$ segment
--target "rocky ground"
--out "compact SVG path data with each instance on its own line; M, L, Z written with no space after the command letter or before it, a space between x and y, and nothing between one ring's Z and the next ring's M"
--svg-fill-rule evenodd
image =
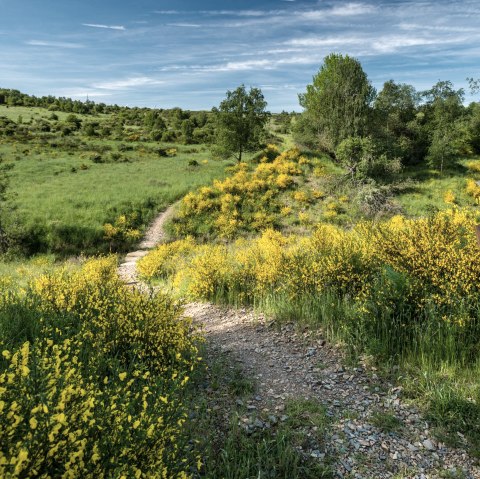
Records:
M240 364L246 375L255 379L256 391L245 404L247 413L241 421L246 430L269 427L269 421L283 420L286 401L293 399L309 399L318 401L326 406L328 415L332 418L325 443L301 452L321 460L327 455L335 460L335 473L337 478L414 478L419 479L449 477L480 478L480 467L462 450L450 448L435 439L428 425L417 410L402 401L401 389L383 381L373 372L362 367L347 368L341 351L329 344L318 334L298 331L291 323L280 328L272 322L247 310L232 310L208 304L189 304L185 313L203 326L207 340L209 354L229 353L230 358Z
M313 442L301 452L322 462L325 457L333 458L335 477L352 479L391 478L428 479L433 478L480 478L480 466L462 450L450 448L434 438L429 426L416 409L403 401L401 389L377 377L374 371L361 367L346 367L341 350L327 343L320 334L296 329L292 323L280 327L262 316L255 315L252 311L223 308L209 304L194 303L187 305L185 313L204 329L209 356L227 353L230 360L240 366L245 376L254 379L255 391L248 399L238 400L246 412L240 422L248 434L259 428L268 428L277 421L285 420L285 405L289 400L302 398L317 401L324 405L331 420L325 440L320 444ZM136 261L157 243L163 240L163 225L173 211L169 208L157 218L137 251L130 253L119 268L119 274L127 283L143 287L136 275ZM305 435L310 434L306 424Z

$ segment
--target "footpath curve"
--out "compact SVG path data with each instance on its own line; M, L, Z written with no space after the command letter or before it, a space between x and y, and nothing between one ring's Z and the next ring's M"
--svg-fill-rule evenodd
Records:
M430 479L445 478L480 479L480 465L462 449L451 448L434 437L433 431L417 409L403 400L401 388L379 378L372 369L363 365L347 368L341 350L325 341L319 333L298 330L293 323L278 328L275 323L246 309L225 308L206 303L190 303L185 306L185 314L202 327L207 340L207 359L228 355L230 361L239 365L246 376L255 381L256 391L245 403L245 412L241 424L249 434L257 428L269 428L274 421L281 421L287 401L293 399L308 399L322 402L332 420L325 443L317 448L314 444L302 453L322 461L326 454L334 459L335 478L364 479L400 478L405 479ZM148 286L139 280L135 263L157 244L165 240L164 225L174 211L174 204L160 214L147 231L137 250L129 253L119 267L119 275L128 285L147 290ZM378 417L396 417L400 426L393 431L382 428ZM239 407L232 405L232 410L224 412L226 424Z

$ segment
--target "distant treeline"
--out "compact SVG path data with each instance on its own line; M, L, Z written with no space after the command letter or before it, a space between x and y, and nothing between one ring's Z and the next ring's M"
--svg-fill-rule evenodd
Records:
M46 137L59 134L63 136L78 135L93 137L137 141L160 141L173 143L180 142L186 144L209 144L214 136L215 125L212 113L208 111L192 111L179 108L161 109L130 107L75 100L69 98L49 96L38 97L26 94L14 89L0 89L0 105L30 107L44 108L50 111L50 115L28 120L20 116L15 120L0 115L0 136L26 140L32 136ZM274 116L274 132L279 133L289 133L292 114L283 112ZM61 118L57 112L68 113ZM83 114L92 118L82 118Z

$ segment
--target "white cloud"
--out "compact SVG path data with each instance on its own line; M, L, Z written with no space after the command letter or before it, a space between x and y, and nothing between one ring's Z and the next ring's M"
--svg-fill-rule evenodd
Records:
M380 37L376 40L372 38L371 43L371 47L381 53L392 53L400 49L405 48L431 45L429 46L460 43L465 39L457 37L448 38L444 37L433 38L417 37L398 35L385 35L387 36Z
M205 10L199 12L207 15L225 15L230 16L251 17L259 17L267 15L274 12L260 10Z
M444 25L425 25L413 23L401 23L397 26L402 30L410 31L415 30L425 31L444 32L461 33L474 32L478 32L478 28L458 26Z
M289 45L305 47L337 46L349 45L362 43L366 40L358 37L347 37L338 35L338 37L312 37L298 38L287 41L286 44Z
M111 94L113 93L99 92L95 91L77 90L59 90L59 95L64 96L75 98L87 98L105 97L113 95Z
M188 23L168 23L167 26L179 27L192 28L200 28L201 26L200 24Z
M77 43L66 42L52 41L30 40L24 43L28 44L26 45L35 46L51 47L58 48L70 48L75 49L84 47L84 45Z
M377 9L374 5L361 3L348 3L336 6L332 8L329 12L330 15L343 16L351 16L362 15L373 12Z
M145 86L158 85L164 83L163 81L149 77L141 76L143 77L133 77L121 80L110 81L104 82L100 82L92 85L93 88L103 89L110 90L126 90L132 88L141 86Z
M297 55L279 59L271 59L273 58L242 61L231 61L226 63L222 63L204 66L205 65L172 65L158 69L164 72L183 71L201 73L224 72L236 72L258 70L260 71L273 70L285 65L306 65L318 63L323 57L317 54L309 55L306 54L302 56Z
M84 23L81 25L88 27L106 29L110 29L114 30L125 31L126 29L124 26L120 25L114 25L96 24Z
M183 12L176 10L159 10L152 12L156 14L167 15L177 15L183 13Z

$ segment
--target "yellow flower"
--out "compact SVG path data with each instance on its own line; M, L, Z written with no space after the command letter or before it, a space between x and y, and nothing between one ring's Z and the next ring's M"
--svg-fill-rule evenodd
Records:
M127 375L127 373L125 372L123 372L119 374L119 379L122 381L124 381Z
M31 417L29 422L31 429L36 429L38 424L37 420L33 417Z

